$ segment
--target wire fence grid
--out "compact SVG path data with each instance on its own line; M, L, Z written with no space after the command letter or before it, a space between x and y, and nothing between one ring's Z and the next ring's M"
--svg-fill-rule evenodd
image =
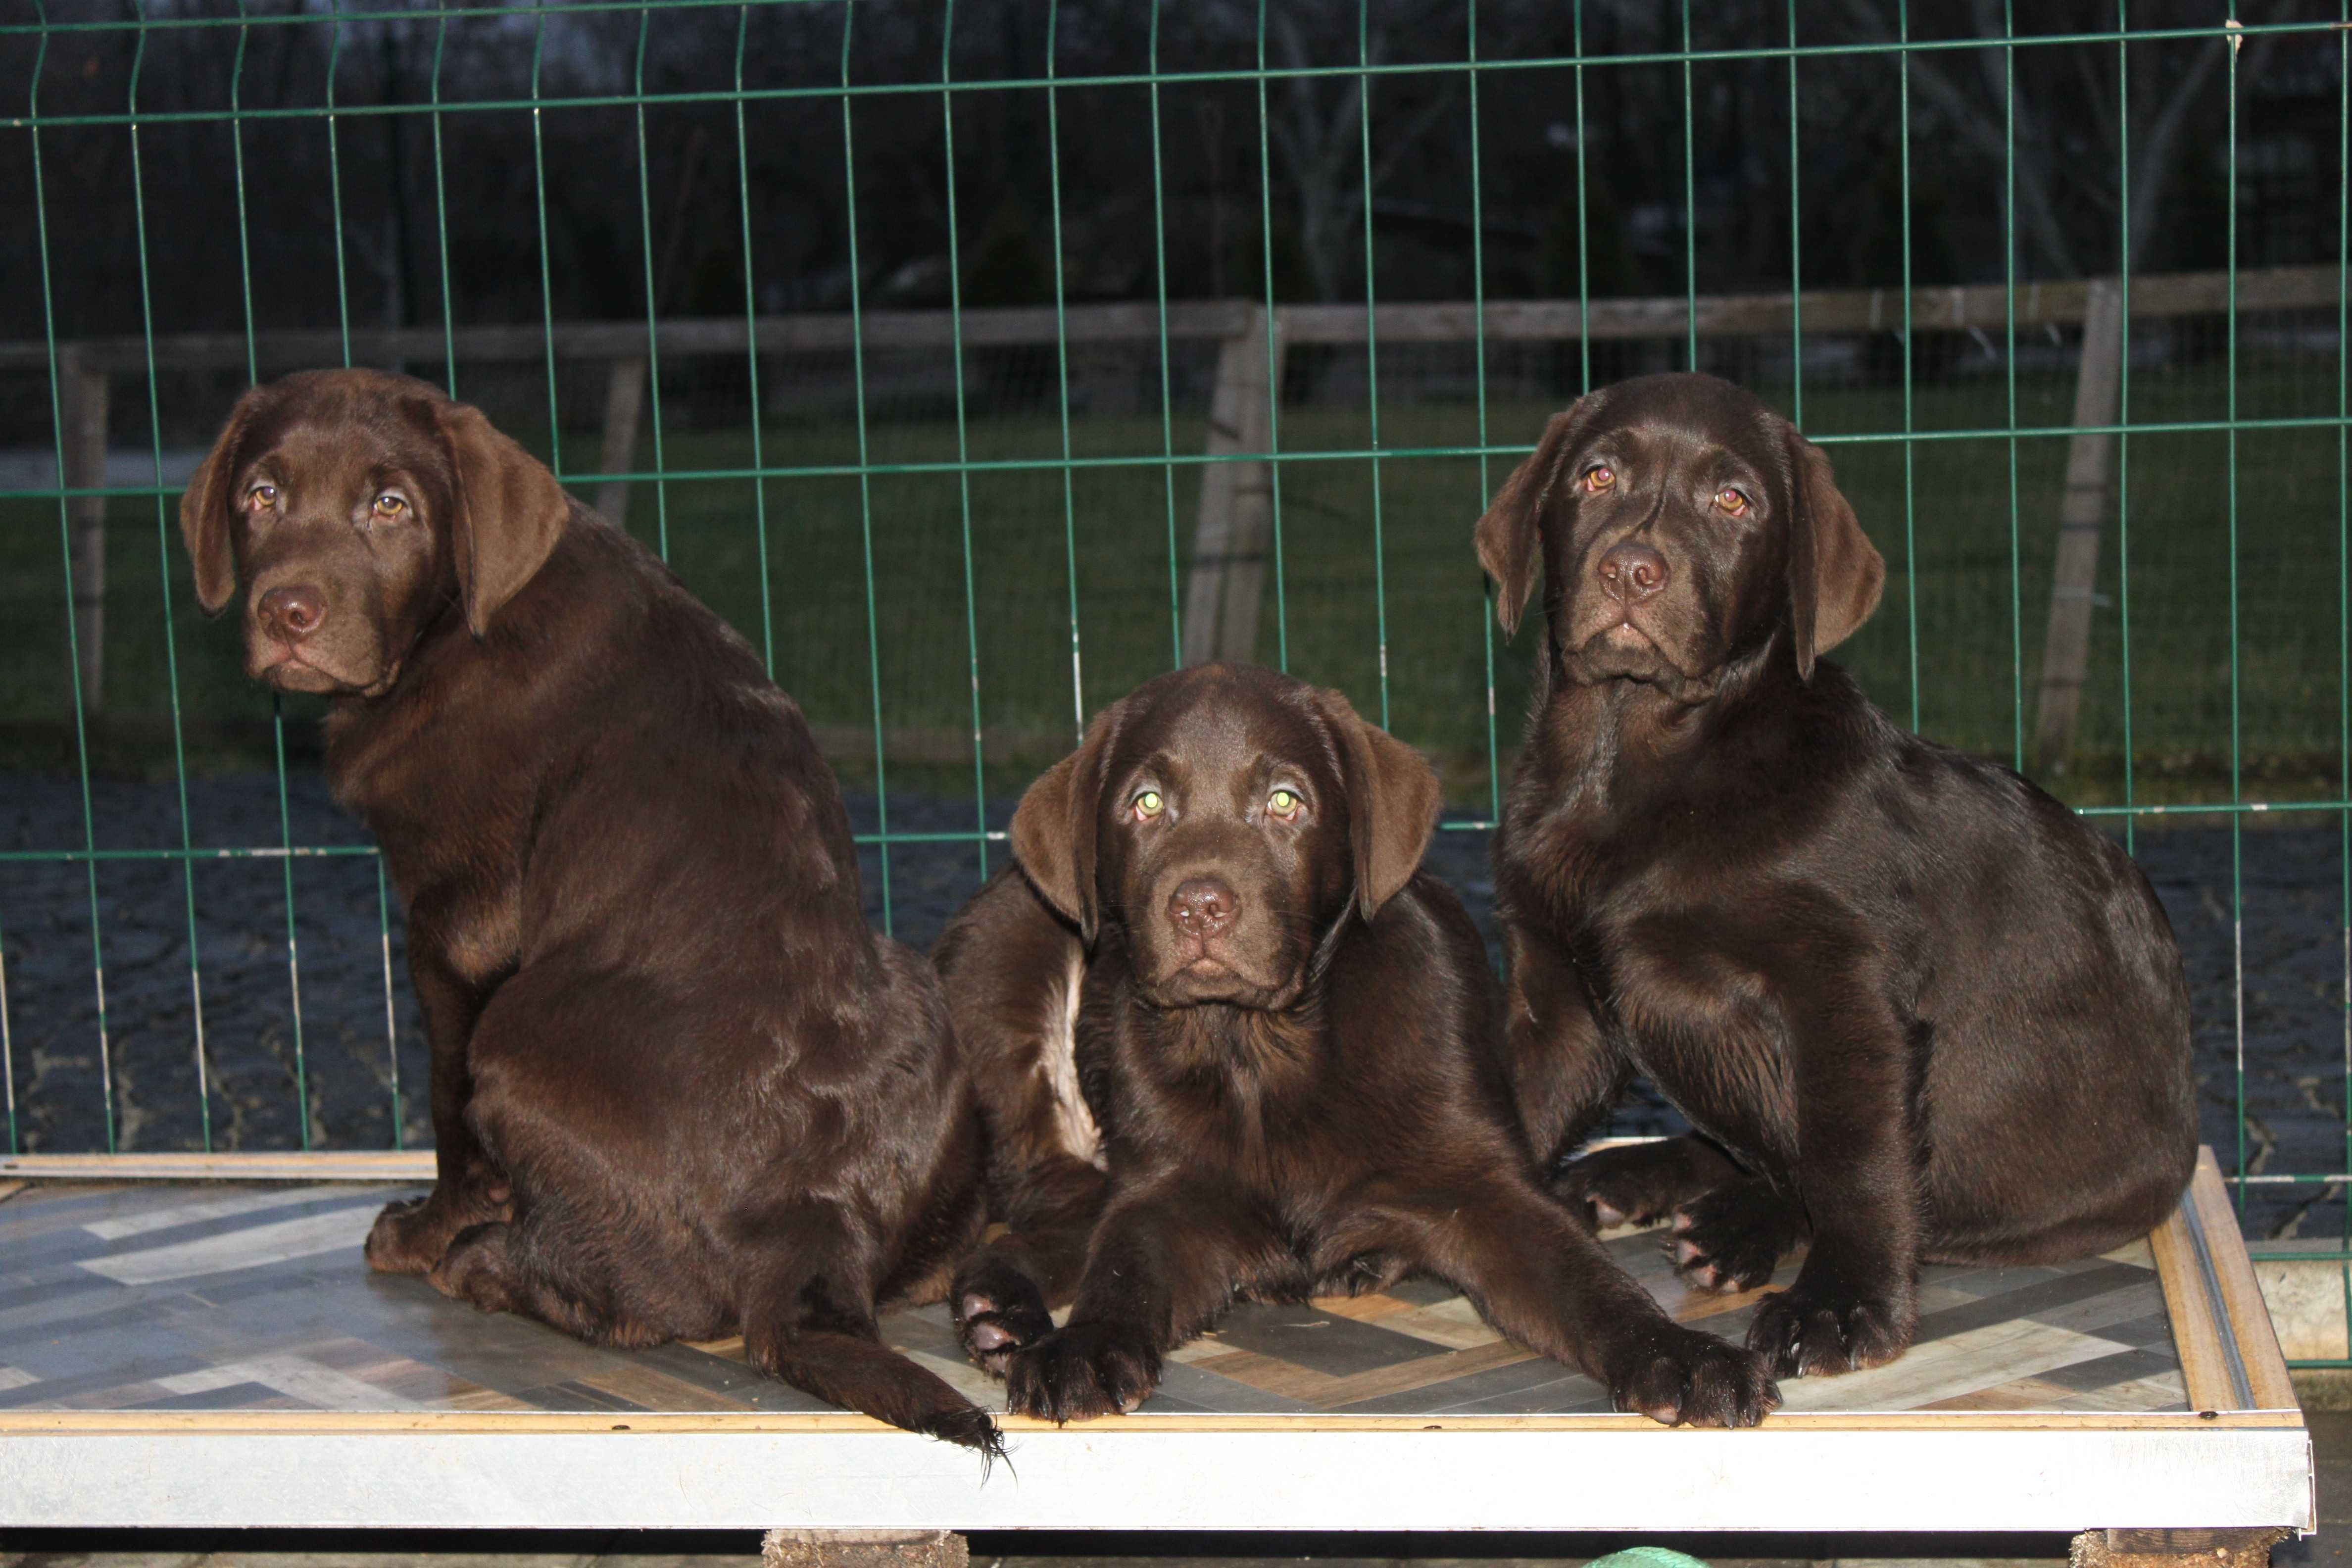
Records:
M2345 1262L2352 1303L2352 359L2347 335L2352 11L2137 27L2125 0L2108 26L1971 38L1919 36L1901 3L1869 41L1804 41L1799 5L1743 7L1763 32L1698 47L1687 0L1641 46L1587 51L1588 3L1571 8L1568 50L1484 54L1475 0L1444 58L1391 58L1371 0L1341 7L1349 58L1286 54L1279 0L1238 7L1231 61L1163 66L1163 5L1146 7L1139 63L1063 71L1065 4L992 8L1010 64L964 75L952 0L928 62L877 35L908 14L836 0L604 0L484 5L142 0L102 13L40 0L0 28L6 156L25 197L24 335L0 350L0 1031L9 1150L412 1146L424 1140L422 1029L406 991L398 910L374 851L318 779L311 707L249 686L229 632L194 615L174 521L184 475L241 386L273 373L286 333L324 329L313 363L369 363L380 324L402 329L390 363L477 402L649 543L748 637L807 710L851 794L877 921L921 942L1001 858L1011 802L1104 701L1184 658L1213 469L1262 478L1265 576L1245 651L1349 694L1439 763L1453 801L1436 854L1475 902L1526 692L1526 650L1499 643L1469 542L1472 521L1554 408L1593 385L1648 369L1707 368L1753 384L1823 445L1892 570L1881 616L1841 652L1882 706L1927 735L2017 764L2126 838L2166 889L2198 983L2200 1088L2248 1228L2281 1258ZM2204 314L2137 309L2129 92L2117 91L2112 416L2081 418L2090 325L2043 321L2021 256L2018 56L2066 49L2126 85L2137 50L2215 48L2223 289ZM1916 314L1913 94L1927 68L1958 59L2002 84L1995 202L1997 322L1962 327ZM1807 290L1816 209L1873 196L1802 177L1806 80L1866 72L1902 106L1884 320L1856 328ZM1734 68L1784 72L1786 155L1782 325L1703 331L1734 201L1704 187L1711 83ZM1516 220L1489 213L1481 89L1553 95L1563 214L1543 238L1579 328L1545 340L1491 331L1490 248ZM1675 103L1682 184L1651 240L1588 157L1588 98L1640 79ZM1342 262L1360 330L1260 331L1263 440L1219 431L1235 338L1173 328L1204 292L1264 323ZM1467 156L1443 241L1413 240L1378 184L1388 139L1418 134L1380 93L1428 81ZM1346 233L1317 247L1276 210L1286 103L1325 89L1354 96L1329 149ZM2045 605L2074 591L2095 605L2074 747L2055 761L2031 743ZM1021 131L1040 235L958 203L981 119ZM1411 244L1444 252L1469 307L1453 341L1411 331L1377 284ZM2096 578L2069 590L2057 542L2078 442L2111 437ZM2302 137L2241 137L2243 61L2259 47L2271 81L2297 76ZM1168 177L1177 147L1214 137L1250 180L1205 202ZM564 219L583 184L620 189L630 244L583 249ZM842 265L822 274L786 221L820 183L837 192ZM1068 188L1065 159L1114 141L1135 153L1125 205ZM151 206L199 166L226 197L201 232L151 226ZM920 191L859 152L914 119L938 152ZM559 353L585 274L635 340ZM740 344L721 353L674 330L683 299L728 299ZM692 191L731 172L725 232L679 242ZM2247 289L2284 261L2320 265L2324 288L2284 306ZM510 223L529 240L530 266L488 267L467 233ZM1628 293L1679 305L1645 333L1593 328ZM1171 249L1206 245L1214 287L1171 288ZM1141 312L1123 339L1072 326L1106 298ZM528 353L468 354L484 322L523 331ZM908 300L944 314L944 341L906 342ZM91 374L105 362L94 448L75 446ZM1122 229L1138 268L1074 269ZM845 331L778 345L776 321L824 316ZM551 138L609 151L594 170L550 163ZM908 226L930 227L937 263L899 265ZM1037 327L1017 342L988 325L1012 298Z

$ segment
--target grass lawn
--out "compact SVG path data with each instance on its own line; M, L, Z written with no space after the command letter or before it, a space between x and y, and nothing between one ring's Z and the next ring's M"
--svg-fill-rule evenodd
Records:
M760 648L820 727L845 779L871 784L877 701L892 786L968 793L975 677L992 793L1010 793L1072 740L1078 718L1171 664L1201 468L1165 464L1160 419L1079 419L1069 434L1074 457L1145 459L1062 473L1060 423L1050 416L974 419L968 435L974 461L1035 465L974 472L671 481L635 488L628 523ZM2104 536L2080 756L2055 788L2082 805L2121 798L2126 714L2124 598L2129 589L2129 746L2139 799L2227 799L2234 730L2250 799L2334 798L2342 692L2345 565L2337 431L2322 428L2238 436L2234 542L2227 434L2146 434L2127 442L2127 528ZM1459 805L1487 801L1489 626L1470 530L1509 459L1318 458L1369 443L1362 410L1290 409L1281 416L1279 599L1270 580L1258 657L1347 691L1360 709L1440 759ZM2066 441L1991 436L1914 442L1873 441L1830 444L1843 486L1891 567L1882 610L1838 655L1898 720L1946 742L2007 760L2031 727ZM170 500L118 499L110 515L106 717L93 731L98 762L121 771L169 772L174 691L194 769L267 763L270 698L241 678L234 631L196 613ZM59 510L53 501L0 501L0 767L72 765ZM2223 365L2134 374L2132 416L2140 423L2221 417L2227 410ZM2251 418L2333 412L2333 362L2242 372L2238 412ZM1804 398L1805 428L1820 438L1901 429L1899 394L1814 389ZM1916 428L1969 431L2006 425L2006 386L1979 379L1919 391ZM772 469L856 464L856 427L829 421L770 427L762 458ZM1380 432L1386 449L1475 445L1473 405L1384 406ZM952 420L875 423L867 459L877 466L954 460ZM749 431L667 431L667 471L750 468ZM1493 650L1495 725L1506 765L1516 741L1532 637ZM2018 423L2060 425L2071 412L2072 376L2021 379ZM1531 444L1550 407L1514 402L1488 408L1493 444ZM1174 421L1173 451L1199 452L1203 424L1197 416ZM566 457L593 461L593 440L571 436Z

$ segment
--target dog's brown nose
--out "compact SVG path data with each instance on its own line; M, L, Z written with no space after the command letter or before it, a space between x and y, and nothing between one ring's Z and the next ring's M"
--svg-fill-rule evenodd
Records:
M326 611L324 594L318 588L308 584L274 588L261 595L257 611L263 629L275 639L290 644L307 638L322 623Z
M1232 924L1238 911L1238 899L1233 889L1220 879L1207 876L1188 879L1171 895L1169 906L1170 917L1176 926L1188 936L1214 937Z
M1671 575L1665 559L1654 548L1628 540L1620 542L1602 555L1597 570L1603 589L1613 598L1630 606L1642 602L1663 591Z

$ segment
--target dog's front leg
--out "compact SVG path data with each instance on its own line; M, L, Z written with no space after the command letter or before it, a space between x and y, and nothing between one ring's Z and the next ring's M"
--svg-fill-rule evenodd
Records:
M469 1226L510 1218L510 1189L483 1152L465 1115L472 1083L467 1054L474 1027L488 992L466 980L449 964L429 922L411 917L410 965L413 984L425 1016L431 1058L431 1112L436 1142L436 1186L425 1198L404 1200L386 1206L371 1231L364 1250L369 1266L381 1271L422 1274L437 1266L456 1235Z
M1548 933L1511 918L1505 928L1509 967L1505 1037L1517 1108L1539 1170L1553 1172L1599 1126L1623 1092L1628 1076L1626 1066L1602 1033L1567 949ZM1586 1194L1562 1189L1562 1196L1580 1202Z
M1276 1238L1245 1198L1173 1180L1115 1197L1097 1228L1071 1314L1065 1326L1012 1356L1006 1368L1010 1409L1061 1422L1134 1410L1157 1385L1162 1355L1203 1330L1245 1281L1269 1271L1282 1252Z
M1780 1405L1780 1395L1759 1356L1707 1333L1675 1323L1571 1213L1520 1176L1498 1173L1452 1190L1426 1191L1384 1206L1391 1226L1365 1234L1360 1245L1391 1247L1462 1289L1489 1324L1525 1346L1581 1370L1607 1388L1617 1408L1643 1414L1667 1425L1751 1426Z
M1790 984L1788 1023L1796 1110L1797 1188L1811 1225L1811 1248L1793 1285L1760 1304L1747 1338L1781 1376L1836 1373L1884 1364L1908 1349L1916 1330L1916 1282L1921 1216L1910 1087L1911 1051L1905 1029L1867 974L1808 975Z

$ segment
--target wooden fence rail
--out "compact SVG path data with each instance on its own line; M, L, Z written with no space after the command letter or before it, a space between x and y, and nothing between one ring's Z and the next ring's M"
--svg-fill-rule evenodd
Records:
M605 474L630 472L650 359L975 347L1216 342L1220 345L1206 439L1212 457L1266 451L1285 356L1294 344L1499 342L1777 336L1901 331L1905 317L1899 289L1574 300L1264 306L1243 300L1040 307L667 320L651 322L352 330L347 353L359 364L602 360L609 364L600 459ZM103 489L109 381L154 371L259 368L267 375L345 359L345 335L333 330L84 338L58 345L54 364L66 413L64 489ZM1271 519L1265 463L1239 458L1210 465L1203 476L1182 626L1185 662L1254 657ZM2089 608L2115 441L2095 432L2074 436L2058 529L2061 539L2035 730L2041 763L2062 767L2072 747L2089 644ZM2084 338L2075 423L2111 425L2120 351L2121 292L2116 279L1913 289L1908 305L1916 331L1985 331L2094 323ZM2129 280L2129 315L2148 320L2214 314L2333 307L2347 286L2344 268L2328 266L2144 276ZM85 702L94 710L102 703L105 499L83 495L71 500L76 628ZM0 342L0 372L53 371L47 343ZM628 500L625 481L604 482L597 505L618 521Z

